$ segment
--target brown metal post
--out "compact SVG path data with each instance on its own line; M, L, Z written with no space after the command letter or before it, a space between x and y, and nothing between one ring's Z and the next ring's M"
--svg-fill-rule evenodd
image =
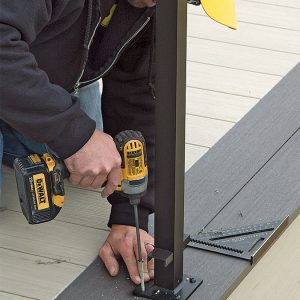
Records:
M183 237L184 215L184 185L185 143L185 102L186 80L186 38L187 0L158 0L156 11L156 82L156 141L155 208L155 244L157 248L168 250L173 253L173 262L166 267L162 261L155 261L155 285L172 290L183 280Z

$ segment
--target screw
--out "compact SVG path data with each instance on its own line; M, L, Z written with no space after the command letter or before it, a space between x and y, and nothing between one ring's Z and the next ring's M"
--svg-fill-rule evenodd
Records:
M192 277L190 279L189 277L189 282L192 283L196 283L196 279Z
M158 289L154 290L153 289L153 293L156 295L160 294L161 291Z

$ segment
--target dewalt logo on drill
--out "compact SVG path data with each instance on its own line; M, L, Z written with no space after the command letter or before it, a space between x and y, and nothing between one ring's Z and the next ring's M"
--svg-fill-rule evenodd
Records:
M49 203L47 191L46 187L46 183L45 179L44 174L35 174L37 175L33 175L34 185L36 198L38 211L39 210L45 209L49 208Z

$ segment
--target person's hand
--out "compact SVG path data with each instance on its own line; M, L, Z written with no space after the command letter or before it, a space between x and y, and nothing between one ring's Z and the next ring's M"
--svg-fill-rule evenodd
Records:
M107 179L107 182L105 187L101 194L105 198L114 192L119 183L121 172L121 158L116 148L113 138L109 135L102 132L96 129L91 137L85 145L73 155L64 160L66 166L70 173L69 180L71 184L78 185L84 188L100 188Z
M131 226L123 225L113 225L109 235L99 251L99 255L111 276L116 276L119 272L119 264L116 258L122 257L127 267L131 279L136 285L141 283L137 264L138 256L138 252L136 236L136 228ZM147 262L147 255L153 250L154 238L145 231L140 228L141 246L142 254L144 262L144 278L146 282L154 278L154 261L153 259Z

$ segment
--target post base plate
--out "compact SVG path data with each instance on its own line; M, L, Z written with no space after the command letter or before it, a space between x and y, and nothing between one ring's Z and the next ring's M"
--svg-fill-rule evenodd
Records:
M155 282L153 280L145 285L145 291L142 291L139 285L133 292L134 296L142 297L147 299L164 300L184 300L189 298L198 287L202 284L203 280L201 279L186 275L183 275L183 280L175 290L171 290L159 287L153 283Z

